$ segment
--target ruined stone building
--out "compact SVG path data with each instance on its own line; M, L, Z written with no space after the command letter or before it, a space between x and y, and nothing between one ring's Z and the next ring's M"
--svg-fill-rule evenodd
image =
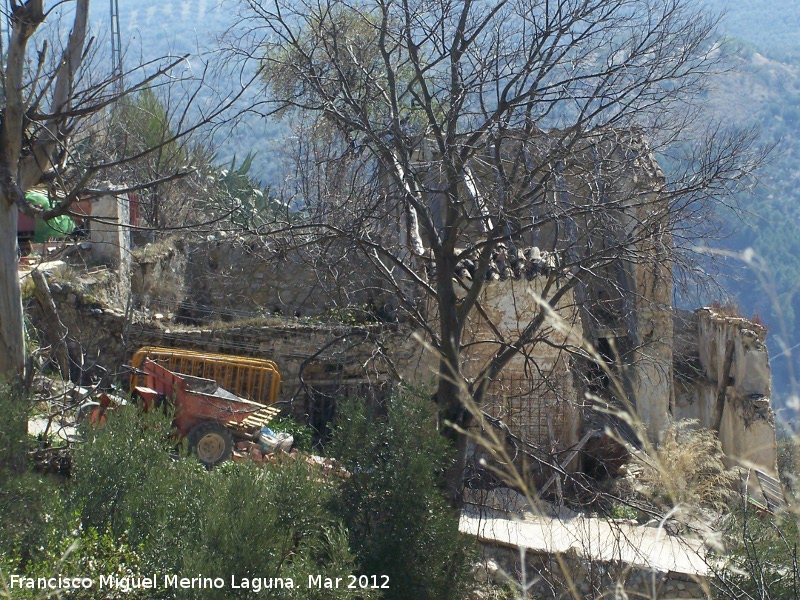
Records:
M775 472L776 448L764 327L709 307L690 313L674 310L668 221L672 207L663 195L663 175L648 148L637 134L604 134L586 140L551 167L539 206L552 217L569 204L565 220L533 214L542 224L495 248L480 299L480 310L473 313L463 341L466 374L478 372L504 342L517 336L540 310L546 287L580 272L581 280L560 299L535 342L518 354L492 383L485 413L502 420L513 434L560 455L569 452L589 430L609 426L596 408L632 409L650 441L657 442L670 421L689 418L717 431L730 462ZM71 335L82 340L89 353L99 347L122 363L141 345L183 346L270 358L279 365L284 383L283 397L294 411L321 428L334 414L337 394L383 394L398 380L429 384L436 362L414 338L412 326L395 317L367 323L392 303L390 298L381 298L364 262L350 255L337 263L311 251L271 254L243 238L197 241L165 240L134 253L130 288L139 319L134 327L124 323L120 312L90 310L74 295L61 298ZM454 274L466 294L476 276L475 261L463 260ZM543 136L521 150L522 160L534 160L546 140ZM476 162L473 198L480 197L480 182L491 178ZM329 317L340 317L349 309L350 323L331 324Z
M465 357L477 373L500 347L500 340L513 340L541 310L541 300L547 300L546 287L569 276L579 277L579 283L560 299L556 308L558 322L549 323L543 336L512 360L493 384L490 414L502 418L519 436L536 444L564 449L574 446L582 435L584 417L593 417L594 400L633 407L648 437L656 442L668 423L674 398L671 251L668 223L672 206L662 195L663 174L640 135L635 132L604 131L583 137L566 153L548 161L552 135L543 133L537 138L516 144L508 161L550 165L548 170L506 192L511 195L524 196L528 188L538 188L534 199L524 207L532 213L533 227L519 226L519 234L496 248L480 302L483 312L474 315ZM494 178L490 161L477 159L473 171L474 197L480 197L480 183ZM456 271L469 288L474 276L468 268ZM594 349L595 357L586 358L587 348ZM475 261L464 260L462 264L474 266Z
M586 140L560 163L551 194L557 203L572 202L582 206L594 201L610 207L599 225L587 221L599 218L596 211L566 217L560 238L557 226L535 228L523 242L538 244L513 253L504 246L497 252L498 273L487 283L481 294L482 314L475 314L465 357L480 369L497 349L499 339L513 339L539 310L549 268L538 267L531 278L529 266L551 261L553 270L564 260L580 263L585 247L621 247L625 250L612 260L587 260L591 273L557 304L555 320L547 329L545 343L532 344L503 370L495 383L488 413L503 420L519 436L538 445L563 450L576 446L587 430L617 425L604 418L608 411L633 410L644 435L656 444L672 421L694 419L699 426L717 431L730 466L755 467L773 474L778 471L774 416L770 402L770 374L765 342L766 329L728 309L703 308L691 313L674 309L670 235L667 223L674 207L663 197L664 175L641 137L616 133ZM471 280L468 272L456 275Z

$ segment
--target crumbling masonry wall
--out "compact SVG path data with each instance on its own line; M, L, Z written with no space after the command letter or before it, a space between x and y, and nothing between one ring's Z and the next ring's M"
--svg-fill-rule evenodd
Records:
M209 324L199 327L163 323L138 312L126 315L122 308L103 303L91 293L95 282L86 280L52 282L51 287L60 317L68 332L68 343L76 342L75 357L81 355L85 368L83 384L88 384L91 378L105 377L106 384L116 380L125 385L128 373L124 368L135 351L144 346L172 347L275 360L283 381L280 396L281 407L298 417L322 428L335 416L337 402L342 398L356 396L378 400L390 391L398 379L412 379L414 373L421 372L421 347L407 332L394 325L336 325L275 318L254 320L232 324ZM40 308L33 302L27 311L34 324L44 323Z
M136 305L166 314L171 313L189 322L234 321L254 314L293 317L306 317L335 312L338 307L362 307L380 311L380 291L370 286L359 258L328 247L323 257L308 249L283 252L249 243L242 239L232 237L219 239L186 241L172 237L134 252L132 264L132 290L138 301Z
M623 366L617 374L624 387L625 405L632 406L650 441L657 443L670 421L670 408L674 398L672 374L672 239L670 234L671 200L664 192L665 177L640 130L601 129L572 142L564 153L558 145L571 137L560 131L507 131L499 148L497 140L480 140L469 166L471 184L460 190L464 198L485 204L514 223L504 244L509 255L527 247L552 254L559 265L575 264L573 276L580 270L581 283L575 288L575 301L580 307L584 338L597 348L606 345L616 348L619 354L608 361ZM414 157L413 169L422 174L424 194L434 229L443 227L449 182L444 179L433 144L424 144ZM400 246L407 242L407 220L402 195L386 174L384 187L395 194L396 216L385 226ZM464 247L485 237L484 222L474 216L464 231ZM499 263L488 268L495 278L505 279ZM438 232L422 230L422 240L430 243ZM608 390L608 400L620 402L618 390ZM536 173L518 166L548 165ZM504 176L498 176L499 163L506 168ZM510 323L527 320L520 313ZM532 393L530 402L540 402Z
M770 367L765 341L767 330L762 326L742 317L729 315L722 311L711 308L701 308L687 321L696 333L696 356L682 356L686 364L677 366L679 370L694 363L696 374L692 377L678 379L673 417L677 419L697 419L700 426L718 431L719 438L729 466L757 467L773 475L777 474L777 447L774 416L770 400Z
M581 425L581 412L567 348L576 345L581 329L580 318L572 294L566 294L556 308L558 313L547 321L540 334L540 340L525 347L524 351L515 355L489 388L489 403L482 408L490 415L503 421L512 433L528 442L555 452L562 452L577 443ZM541 310L538 302L546 281L546 276L537 276L528 282L524 277L486 283L479 300L484 314L474 311L463 335L465 376L472 378L485 367L500 348L499 338L509 342L518 339L522 331Z
M774 424L769 402L769 374L765 351L760 355L764 332L699 313L691 334L698 365L695 373L689 373L677 355L672 302L672 240L669 232L670 204L663 191L664 175L639 132L607 130L588 137L558 160L538 211L553 206L593 208L564 219L545 218L508 243L508 255L524 247L555 256L557 264L574 262L592 249L610 248L608 260L600 260L581 274L582 281L558 308L559 314L597 348L610 347L607 364L616 369L626 397L650 440L656 444L671 420L692 417L718 432L728 455L757 461L769 471L774 463ZM385 292L351 250L346 247L287 252L260 246L242 239L226 238L170 246L160 254L136 254L133 287L143 306L186 323L198 324L272 314L290 317L326 314L336 317L338 309L363 308L389 322L398 319ZM591 389L597 384L567 358L562 331L549 326L545 341L532 345L510 363L490 390L492 402L486 409L532 443L568 447L580 437L581 411L577 409L588 390L604 401L619 401L619 388ZM505 274L498 261L480 301L487 317L476 312L464 337L467 376L475 375L497 350L497 338L513 339L538 311L534 293L540 283ZM536 165L551 155L552 134L541 132L510 147L508 161L524 156ZM391 377L428 382L433 378L432 363L419 347L411 353L421 368L397 366ZM475 161L475 182L491 194L495 177L491 161ZM719 372L726 370L726 349L732 339L731 374L724 386ZM394 353L393 342L384 347L387 357ZM756 341L749 341L747 331L755 332ZM465 235L484 235L477 229ZM753 361L761 367L742 367Z
M103 374L93 364L110 369L109 377L142 345L171 346L274 359L278 362L284 383L281 398L292 412L322 425L333 416L337 399L342 396L382 396L400 379L425 385L433 382L435 363L403 325L340 326L294 322L284 319L191 327L148 320L145 314L130 322L121 307L114 308L98 300L98 275L64 277L50 286L68 334L67 344L73 344L89 376ZM776 473L776 446L774 416L770 406L769 364L764 340L767 331L760 325L707 308L677 317L675 328L675 394L671 419L697 419L700 426L717 430L730 464L755 465L768 472ZM484 408L489 414L504 419L514 434L557 453L575 444L581 433L582 395L566 348L576 345L576 332L582 331L581 312L569 293L557 307L559 318L541 332L547 343L538 342L513 359L489 391L490 402ZM487 282L480 303L491 323L475 311L465 332L465 367L468 378L478 372L498 349L496 328L505 339L512 339L539 309L535 296L541 291L543 277L538 276L529 281L524 278ZM38 321L35 302L28 312L34 324Z

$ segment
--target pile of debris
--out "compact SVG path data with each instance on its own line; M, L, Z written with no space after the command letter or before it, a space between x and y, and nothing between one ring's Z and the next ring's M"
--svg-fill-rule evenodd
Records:
M324 476L336 476L344 479L350 477L350 473L334 459L301 452L294 448L289 451L281 450L269 451L258 443L245 440L237 443L236 448L232 455L232 460L236 462L251 460L259 464L278 464L285 460L302 461L312 466L320 468Z

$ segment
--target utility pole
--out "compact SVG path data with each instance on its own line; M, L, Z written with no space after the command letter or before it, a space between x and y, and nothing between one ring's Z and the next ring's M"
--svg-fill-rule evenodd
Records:
M118 0L110 0L111 34L111 51L112 75L114 83L114 87L117 92L123 88L123 75L121 53L121 40L119 14L119 4Z

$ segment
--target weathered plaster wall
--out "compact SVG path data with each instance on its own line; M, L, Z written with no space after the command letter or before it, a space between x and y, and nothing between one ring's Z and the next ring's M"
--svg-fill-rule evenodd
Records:
M562 451L577 443L581 425L581 415L567 346L577 344L581 328L580 318L572 294L566 294L557 307L556 314L543 325L537 342L527 345L523 352L513 357L490 388L488 405L483 407L490 415L503 420L511 432L525 440L549 450ZM465 372L468 377L474 377L485 367L500 348L499 339L512 343L541 310L537 300L542 294L547 277L539 276L529 281L524 278L488 282L482 292L479 300L485 316L475 311L466 329L463 340L465 345Z
M637 313L637 337L631 366L628 370L637 417L643 425L651 441L659 441L670 421L670 409L674 395L672 344L672 318L670 313L662 309L652 309L652 302L643 299Z
M730 465L755 466L771 474L777 474L777 448L774 416L770 401L770 368L765 342L766 328L742 317L726 315L710 307L696 310L697 352L701 372L694 382L687 381L680 386L673 413L676 419L690 418L699 420L700 426L718 430L721 444Z
M586 339L599 348L608 342L619 355L613 358L623 366L620 375L626 396L650 441L657 442L669 423L670 406L674 399L672 364L673 327L672 322L672 240L669 230L670 204L663 195L664 176L646 141L636 132L606 131L578 146L565 161L562 179L556 187L560 203L568 202L593 208L572 222L562 223L551 232L539 231L543 246L548 247L548 238L558 239L562 245L560 230L566 230L568 244L563 251L569 260L576 260L590 250L601 253L603 249L625 249L605 262L601 260L582 274L584 281L576 290L576 297L580 305Z
M618 165L606 194L611 197L625 198L625 209L617 215L618 225L608 232L605 243L628 245L625 257L614 267L616 291L620 296L625 335L625 344L629 350L627 356L623 356L625 384L638 417L651 441L658 442L670 421L670 407L674 399L673 365L672 268L672 241L668 225L670 205L661 195L665 177L645 141L640 136L632 136L625 146L613 146L608 159Z
M119 296L126 299L130 291L130 277L131 255L130 230L126 225L130 223L130 206L127 194L114 194L115 186L107 182L104 186L110 193L98 197L92 201L92 219L90 224L89 237L92 245L91 255L94 260L113 266L117 272Z

